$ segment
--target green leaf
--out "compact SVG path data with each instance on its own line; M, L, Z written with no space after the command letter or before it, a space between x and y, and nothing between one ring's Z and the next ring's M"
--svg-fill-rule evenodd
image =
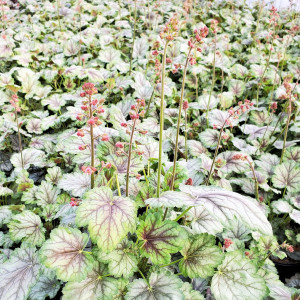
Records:
M207 129L203 131L199 134L200 141L203 143L204 146L209 148L211 149L215 149L218 143L219 132L216 130L211 129Z
M14 216L8 225L11 238L14 241L25 241L29 243L34 246L40 246L44 242L45 238L44 234L46 230L43 227L40 217L30 211L25 211L15 216Z
M58 184L59 179L61 178L62 174L61 168L56 166L57 167L49 168L47 169L47 173L48 173L45 177L46 181L51 183L54 184Z
M240 97L243 93L245 89L245 85L244 81L232 79L233 80L229 80L228 85L228 91L233 93L236 97Z
M117 280L106 276L104 278L103 275L108 275L108 271L106 265L95 262L93 268L81 282L68 282L63 289L63 300L72 300L76 299L85 300L109 300L113 299L113 296L117 294L118 291Z
M93 259L91 255L83 250L88 242L88 235L79 231L78 229L59 227L51 231L50 239L45 242L40 251L41 260L45 265L47 267L55 270L58 278L64 281L74 280L75 281L79 281L85 278L87 274L92 267L93 263Z
M179 264L179 268L183 275L188 277L193 278L199 277L204 278L214 275L214 268L222 262L223 258L223 254L220 248L214 245L216 242L214 236L204 233L190 237L188 241L184 245L183 249L180 251L184 258Z
M168 264L171 260L171 253L176 253L181 249L184 244L186 237L186 233L180 226L177 222L166 220L168 221L162 221L162 215L161 211L156 213L149 213L147 216L145 221L141 221L140 225L137 231L138 239L143 241L141 248L141 254L150 259L155 264Z
M223 225L206 209L202 206L197 206L190 209L187 213L187 217L188 215L191 220L191 224L190 225L194 233L198 234L202 233L206 233L214 235L223 231Z
M41 185L38 188L37 192L35 193L35 197L38 199L37 204L40 206L44 206L50 204L55 204L56 202L57 197L59 193L59 190L50 183L46 181L42 181Z
M99 260L104 262L108 264L109 273L116 277L121 277L128 278L132 276L134 272L138 271L137 263L138 265L138 259L130 248L132 242L125 240L119 244L115 250L109 253L99 253Z
M162 270L159 274L158 272L151 273L149 280L149 287L144 279L139 279L135 280L130 284L128 288L128 292L125 297L126 300L183 300L185 299L180 289L182 284L181 280L176 276L172 274L172 275Z
M218 268L218 272L213 276L211 285L211 289L216 300L223 300L242 299L244 300L263 299L266 294L267 290L265 284L264 279L257 275L256 267L252 264L250 260L246 258L238 251L230 252L227 253L223 262Z
M186 282L184 282L181 288L181 292L182 291L184 295L184 299L187 300L204 300L204 296L198 291L194 290L193 289L190 283Z
M10 209L9 210L9 206L1 206L0 209L0 227L4 224L8 223L10 220L12 216L12 213Z
M60 282L56 279L55 272L46 269L42 275L40 277L36 284L31 288L30 293L29 299L32 300L43 300L48 297L51 299L54 298L61 286Z
M92 240L95 241L100 249L105 252L115 249L117 245L127 234L129 232L135 230L136 208L134 203L130 198L114 197L112 191L107 187L99 187L101 188L96 188L89 191L85 194L85 198L77 210L76 219L78 226L84 226L88 225L89 232Z
M28 245L26 249L20 248L16 249L11 255L9 259L1 265L0 270L0 300L11 300L13 299L22 300L28 299L28 295L31 287L35 284L39 276L40 266L37 254L34 248L29 248Z
M43 167L45 164L44 162L45 154L43 151L32 148L29 148L22 151L22 155L24 164L24 169L27 169L32 165L39 167ZM22 170L22 165L21 154L19 153L14 153L11 158L11 162L16 169L18 170Z
M300 171L299 164L292 160L289 160L284 162L276 167L272 179L272 181L275 187L283 189L283 188L287 188L287 190L296 192L299 191L300 187Z
M90 181L91 183L90 175L82 173L76 172L75 173L65 174L62 177L59 181L58 186L60 188L66 191L67 191L71 192L73 196L81 197L85 191L89 188L90 188Z

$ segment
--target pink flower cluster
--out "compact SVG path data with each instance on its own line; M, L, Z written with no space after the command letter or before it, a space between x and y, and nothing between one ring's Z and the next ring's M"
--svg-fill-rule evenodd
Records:
M70 204L73 208L73 206L78 206L79 204L78 199L72 197L70 200L71 200L70 203Z
M202 49L200 48L201 44L203 44L204 41L202 40L208 35L209 29L205 26L197 30L196 28L194 31L194 36L190 38L188 42L188 47L189 45L190 49L196 48L198 52L202 52ZM196 63L196 59L194 56L190 56L189 61L190 64L193 65Z
M211 19L211 23L210 27L214 34L216 34L219 28L218 29L218 24L219 24L218 20L213 19L212 21Z
M166 23L163 30L160 34L160 38L169 41L175 40L174 39L177 35L179 29L178 24L178 19L176 15L175 16L171 18L169 22Z
M84 98L82 102L81 110L84 112L78 114L75 118L79 121L85 120L90 129L78 129L77 136L84 137L86 132L90 134L91 130L93 126L98 126L102 124L102 122L98 117L105 112L103 105L106 99L95 99L91 97L99 92L98 91L93 83L88 82L83 84L82 88L83 92L80 93L80 97ZM101 134L101 141L108 141L110 137L106 134ZM89 145L80 145L78 150L85 150ZM93 138L98 138L97 136Z
M228 110L229 116L225 121L225 124L231 126L229 127L233 128L232 119L238 119L241 114L244 113L248 112L254 104L250 100L246 99L245 98L244 103L241 101L238 102L238 108L235 108L235 109L232 107ZM217 125L213 125L213 129L217 129L218 127Z
M285 242L284 241L281 245L281 248L283 248L289 252L291 253L294 252L294 247L292 245L288 244Z
M96 172L98 170L94 167L90 166L82 166L81 169L83 172L90 175Z
M225 238L224 241L224 245L225 249L229 248L233 243L231 239L227 238Z
M21 112L21 109L19 105L19 99L17 95L15 94L13 94L11 98L10 103L15 110L15 112Z
M269 19L270 24L274 24L274 26L278 26L277 21L279 18L280 17L278 13L277 14L277 10L274 6L273 4L270 11L270 21Z
M131 120L137 120L141 117L144 117L145 113L144 106L145 108L145 100L143 99L137 99L136 102L136 104L131 106L131 111L129 113Z

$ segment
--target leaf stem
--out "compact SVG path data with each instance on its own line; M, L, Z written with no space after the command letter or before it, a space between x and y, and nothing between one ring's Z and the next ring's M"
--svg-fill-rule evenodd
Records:
M160 268L161 268L165 267L170 266L179 262L183 260L183 258L181 258L177 260L169 263L167 264L161 265Z
M143 172L147 186L149 187L149 182L144 168L143 171Z
M281 155L280 164L282 163L285 151L286 142L288 130L289 125L291 116L291 108L292 110L291 105L292 107L291 98L291 94L290 96L288 108L288 118L285 128L284 138L282 151Z
M151 287L148 281L145 277L143 273L142 274L141 270L138 270L140 274L145 281L148 287L151 288Z
M173 221L178 222L178 220L179 220L192 208L194 207L192 206L189 207L180 214L180 215Z
M115 178L116 176L116 181L118 192L118 196L121 197L121 193L120 186L118 178L118 173L116 168Z

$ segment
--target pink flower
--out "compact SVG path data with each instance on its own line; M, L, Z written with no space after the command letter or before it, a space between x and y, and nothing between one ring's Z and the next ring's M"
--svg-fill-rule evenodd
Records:
M95 106L96 104L97 106L98 101L99 100L95 99L91 101L91 104Z
M190 64L192 65L196 64L196 59L193 57L192 56L189 60Z
M114 145L118 148L124 148L124 147L123 143L119 142L118 142Z
M97 112L100 114L105 112L104 108L103 107L99 107L101 108L98 108Z
M97 169L91 166L82 166L81 169L85 174L93 174L96 170Z
M123 122L121 124L122 127L127 127L127 123Z
M80 107L82 108L81 109L84 111L88 111L88 107L84 105Z
M229 239L225 238L224 241L224 245L226 249L230 247L233 243L231 239Z
M90 125L95 125L96 122L95 118L92 118L90 119L86 122Z
M83 116L80 112L76 117L77 120L80 121L81 121Z
M87 147L87 145L81 145L77 147L79 148L78 149L82 151L86 149Z
M166 58L166 63L168 64L172 63L172 59L170 58Z
M86 136L85 135L83 131L84 130L80 130L80 128L77 132L77 136L82 137Z
M86 96L85 92L81 92L80 95L80 97L85 97Z
M70 204L72 206L77 206L80 204L78 203L76 198L71 198L70 201L71 199Z
M103 134L101 140L102 141L109 141L109 136L107 134Z
M140 99L140 104L143 108L145 105L145 99Z
M152 53L152 55L156 56L160 53L156 50L154 50Z
M188 178L186 182L185 181L185 185L193 185L193 181L192 178Z
M189 106L188 101L184 101L183 104L183 109L186 110L187 110Z

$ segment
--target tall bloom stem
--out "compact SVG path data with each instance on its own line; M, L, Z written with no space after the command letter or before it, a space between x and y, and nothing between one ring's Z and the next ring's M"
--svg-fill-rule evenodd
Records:
M241 113L243 113L249 110L252 105L253 107L253 103L246 99L244 104L241 102L239 102L239 107L235 110L232 108L229 109L229 116L222 125L220 131L217 144L214 155L210 170L207 179L205 183L207 186L209 183L210 178L213 171L217 155L218 155L219 148L221 143L222 135L223 132L226 125L228 125L232 128L233 128L233 124L231 123L231 119L237 119ZM216 128L215 126L214 124L214 128Z
M62 31L61 22L59 12L59 0L57 0L57 14L58 20L60 31Z
M137 0L135 0L134 5L134 24L133 39L131 51L130 56L130 66L129 75L131 75L132 67L132 62L134 46L136 34L136 22L137 12L136 5Z
M245 158L249 165L252 172L255 183L255 192L256 200L259 201L259 187L257 177L255 173L254 166L253 168L253 163L251 162L247 156Z
M18 137L19 150L21 158L21 164L23 169L24 167L24 162L23 155L22 151L23 151L22 145L22 141L20 132L20 128L21 124L19 122L18 116L18 112L21 112L21 108L20 108L18 96L15 94L13 94L11 99L10 102L13 108L14 108L14 112L16 120L17 127Z
M160 184L162 165L162 141L163 137L164 121L164 91L165 77L165 73L166 57L167 47L169 43L168 39L165 44L163 56L162 61L162 69L161 88L161 96L160 115L160 124L159 143L159 152L158 169L157 188L157 197L161 196L160 195Z
M292 100L291 95L290 95L288 107L288 117L285 129L283 144L282 152L281 155L280 164L282 163L285 151L286 142L287 138L288 129L291 117L292 107Z
M94 143L94 139L93 124L90 124L90 136L91 150L90 148L91 154L91 167L95 168L95 154ZM90 94L88 98L89 104L89 118L91 119L93 116L91 100L91 99L92 96ZM93 190L94 186L95 179L95 175L93 172L91 175L91 187Z
M130 196L129 195L129 177L130 167L132 151L132 147L133 139L136 123L136 119L134 119L132 128L130 138L129 148L128 155L128 159L126 175L126 197Z
M177 128L175 145L174 152L174 156L173 171L172 176L170 189L173 190L174 183L176 170L176 166L178 149L179 133L180 129L181 117L183 100L184 94L185 82L188 64L192 48L190 47L186 60L184 68L183 80L182 81L181 94L179 104L178 115L177 124ZM187 154L186 157L187 159Z
M206 111L206 118L207 128L208 126L208 115L209 109L211 98L215 83L215 69L216 53L216 36L215 34L214 45L214 49L213 66L213 75L212 80L211 87L209 95L208 103Z

